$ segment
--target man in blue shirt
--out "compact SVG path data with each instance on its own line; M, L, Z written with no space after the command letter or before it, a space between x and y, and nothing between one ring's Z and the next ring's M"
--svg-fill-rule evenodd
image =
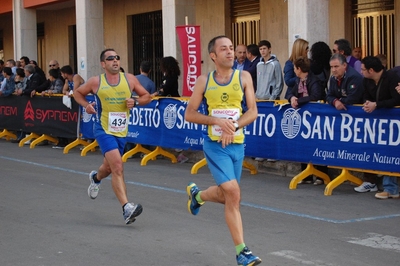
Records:
M147 76L150 74L151 68L151 63L147 61L142 61L140 67L140 75L136 75L136 77L139 81L142 86L150 93L148 94L152 94L157 91L156 90L155 83ZM132 94L135 95L135 93Z

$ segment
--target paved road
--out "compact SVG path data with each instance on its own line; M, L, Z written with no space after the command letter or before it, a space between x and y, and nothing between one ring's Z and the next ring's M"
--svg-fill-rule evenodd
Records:
M145 209L134 224L125 226L120 207L112 191L110 179L104 180L98 199L92 200L87 197L88 172L97 168L103 157L98 151L81 158L78 148L65 155L59 150L53 149L49 146L39 146L33 149L18 146L2 139L0 143L0 266L35 265L57 266L66 265L151 265L175 266L192 265L206 266L235 265L234 248L223 218L223 206L207 202L197 217L187 213L185 186L190 181L195 181L202 189L213 184L207 168L202 168L197 175L190 175L191 164L172 164L166 159L151 160L147 166L140 166L139 158L129 159L125 166L128 195L132 202L141 202ZM254 253L263 259L262 265L325 265L329 266L400 265L400 200L375 200L372 193L360 194L353 193L351 185L345 184L335 189L332 196L323 196L324 186L301 185L295 190L288 190L290 178L265 174L251 175L244 169L242 184L242 212L245 230L245 241Z

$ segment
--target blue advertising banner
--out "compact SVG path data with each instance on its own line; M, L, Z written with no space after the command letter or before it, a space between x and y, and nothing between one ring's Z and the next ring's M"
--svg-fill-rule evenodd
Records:
M273 102L262 101L257 103L258 109L258 118L244 129L246 137L246 145L245 152L247 156L267 158L342 167L374 170L392 172L400 172L400 112L399 108L375 110L372 114L363 111L361 106L348 106L348 111L339 111L327 104L315 103L309 103L298 109L294 109L289 105L275 106ZM133 108L129 123L128 141L130 142L172 148L202 150L204 126L186 122L183 117L187 103L187 98L161 98L152 102L148 105ZM90 126L85 124L85 118L81 126L82 132ZM89 123L92 119L86 119Z
M399 148L400 140L400 108L375 110L372 114L363 111L361 106L348 106L348 111L339 111L327 104L311 103L305 105L298 109L293 109L289 104L284 106L274 106L269 102L258 102L258 110L259 114L257 120L246 128L246 154L258 157L268 158L324 165L395 172L400 172L400 152Z

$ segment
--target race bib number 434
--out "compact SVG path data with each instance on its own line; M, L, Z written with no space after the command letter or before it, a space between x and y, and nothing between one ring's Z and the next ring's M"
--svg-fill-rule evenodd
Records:
M111 132L122 132L126 130L127 126L127 116L126 112L111 112L109 113L108 130Z

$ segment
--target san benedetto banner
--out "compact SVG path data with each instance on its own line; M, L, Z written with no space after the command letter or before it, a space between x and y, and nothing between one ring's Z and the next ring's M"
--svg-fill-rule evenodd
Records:
M348 111L339 111L327 104L315 103L309 103L298 109L294 109L289 105L275 106L273 102L257 102L258 112L258 118L244 129L246 148L245 152L247 156L258 157L334 166L394 172L400 172L400 154L399 150L400 138L400 108L376 110L372 113L365 113L360 106L348 106ZM129 124L128 142L173 148L201 150L204 142L203 132L207 127L191 123L184 120L184 114L188 101L180 98L161 98L153 101L148 105L132 109ZM86 117L87 124L83 123L81 130L91 129L91 117ZM199 111L204 113L203 106Z
M183 89L182 96L191 96L197 77L201 75L201 53L200 30L200 26L187 25L185 26L177 26L176 28L177 34L179 38L182 52L183 70Z

